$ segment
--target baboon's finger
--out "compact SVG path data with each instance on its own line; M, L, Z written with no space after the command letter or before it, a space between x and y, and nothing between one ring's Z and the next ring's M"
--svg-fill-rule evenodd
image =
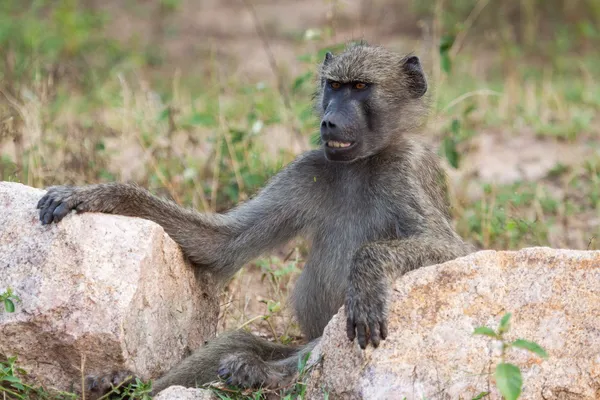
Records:
M71 208L66 204L68 203L61 203L53 212L53 220L54 222L58 222L62 220L71 210Z
M44 225L44 217L46 213L47 209L51 204L53 200L52 198L48 197L44 199L41 199L45 201L40 205L39 218L41 223Z
M348 316L346 325L347 331L347 336L350 341L354 340L356 336L356 331L355 333L356 327L356 323L355 325L354 320L352 317Z
M380 327L379 322L375 322L370 325L370 339L373 346L373 347L377 348L379 346L380 342Z
M226 379L230 374L229 368L223 367L219 369L217 373L220 378L222 379Z
M87 376L85 379L85 384L86 388L88 391L92 391L96 389L98 385L98 382L95 376Z
M38 209L42 208L49 199L49 196L47 192L38 202L36 206L37 210Z
M365 350L368 341L367 338L367 331L366 324L361 322L358 322L356 326L358 342L360 347Z
M387 338L388 334L388 330L387 321L385 320L383 320L380 325L380 331L381 339L384 340Z
M53 200L50 204L44 207L43 212L43 216L42 223L45 225L51 223L53 218L53 213L56 208L60 205L60 200Z

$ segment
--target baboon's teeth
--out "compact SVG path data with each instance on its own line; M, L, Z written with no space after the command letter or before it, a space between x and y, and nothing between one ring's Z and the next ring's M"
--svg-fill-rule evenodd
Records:
M331 140L327 142L327 146L329 147L338 148L345 148L350 146L352 144L349 142L345 142L333 141Z

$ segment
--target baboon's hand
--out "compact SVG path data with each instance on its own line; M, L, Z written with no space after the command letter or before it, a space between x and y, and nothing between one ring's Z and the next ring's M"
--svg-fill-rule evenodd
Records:
M54 186L49 188L46 194L38 202L37 207L40 211L40 220L43 225L62 220L72 209L80 209L82 202L80 194L80 188L72 186Z
M356 337L361 348L364 350L370 341L374 347L378 347L381 340L385 340L387 336L387 298L384 293L371 291L372 287L358 289L356 288L349 290L346 300L347 328L347 336L352 342Z
M378 347L381 340L387 337L387 317L390 283L384 271L384 264L376 257L376 253L371 248L362 248L355 257L350 276L350 282L346 297L345 306L347 317L347 336L352 342L356 337L361 348L365 349L370 341L374 347Z

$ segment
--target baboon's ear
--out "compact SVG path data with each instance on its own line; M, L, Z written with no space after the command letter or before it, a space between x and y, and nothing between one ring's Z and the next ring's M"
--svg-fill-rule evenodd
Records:
M321 69L328 65L331 60L333 59L333 55L331 52L327 52L323 61ZM320 81L321 83L321 87L322 89L325 85L325 79L323 78L322 77Z
M411 96L415 98L420 98L426 93L427 89L427 82L418 57L416 56L410 56L403 60L402 68L408 82L408 86Z

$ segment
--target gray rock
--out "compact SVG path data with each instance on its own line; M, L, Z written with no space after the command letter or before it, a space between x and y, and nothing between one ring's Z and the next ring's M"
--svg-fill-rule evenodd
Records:
M484 391L492 391L486 399L501 399L490 373L498 361L498 342L472 334L475 327L484 325L496 328L501 317L507 312L512 312L512 323L507 338L511 340L520 338L537 342L548 352L549 358L544 360L524 350L516 349L509 351L507 361L521 367L524 383L521 399L600 399L600 251L557 250L546 248L530 248L515 252L482 251L454 261L413 271L396 282L389 318L389 336L376 350L369 346L365 352L346 338L345 315L342 309L328 325L319 347L312 355L313 361L323 357L311 374L308 391L308 399L322 399L327 391L331 399L470 399Z
M157 224L143 219L94 213L68 216L58 224L41 226L35 205L45 191L14 183L0 182L0 293L10 286L21 299L14 314L0 309L0 356L18 355L20 362L38 382L63 390L80 387L82 362L85 358L85 374L125 368L133 370L145 378L155 378L215 335L218 312L218 289L209 275L197 273L185 260L179 248Z
M154 400L217 400L220 398L210 390L202 389L191 388L187 388L180 386L172 386L168 388L163 390L155 396L154 395Z

